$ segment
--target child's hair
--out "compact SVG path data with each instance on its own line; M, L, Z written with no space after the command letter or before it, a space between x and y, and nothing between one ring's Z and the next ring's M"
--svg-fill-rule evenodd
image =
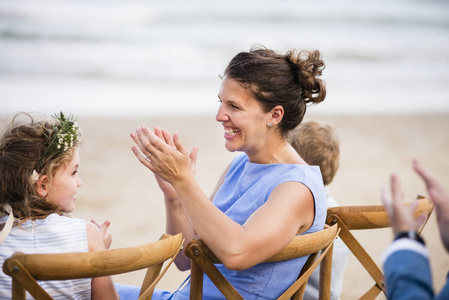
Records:
M338 169L340 156L339 141L334 129L329 125L321 125L320 123L313 121L308 121L301 124L293 130L291 137L291 144L302 158L310 165L319 165L322 173L324 185L327 185L331 183Z
M79 144L81 135L73 117L67 117L62 113L52 119L46 119L36 122L30 114L24 113L18 113L13 119L11 123L5 130L0 140L0 216L5 215L4 204L11 205L14 215L20 223L29 218L44 218L52 213L63 214L63 211L37 193L35 184L40 176L45 175L51 180L58 168L70 161L73 153L73 149ZM22 115L29 117L28 122L17 120Z

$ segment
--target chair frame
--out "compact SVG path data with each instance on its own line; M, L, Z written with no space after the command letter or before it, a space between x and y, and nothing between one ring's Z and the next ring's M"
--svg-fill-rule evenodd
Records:
M342 206L330 208L328 210L326 223L329 225L337 224L340 229L339 236L353 254L366 270L375 282L375 284L359 299L375 299L381 291L386 295L386 289L382 272L367 252L350 231L353 230L374 229L390 227L389 217L385 207L382 205L373 205L371 206ZM415 211L415 217L426 212L427 218L425 222L421 227L420 232L422 231L433 210L434 207L430 199L420 196L415 201L420 201ZM405 204L410 205L411 201Z
M77 253L35 254L25 254L17 251L3 263L3 272L12 277L12 300L25 300L27 291L36 299L53 299L37 282L37 280L61 280L87 278L120 274L147 268L147 272L143 281L139 299L151 299L155 286L164 272L161 273L162 266L167 259L174 258L182 247L183 241L181 233L174 236L164 234L159 241L132 247L108 250Z
M329 275L320 277L320 285L324 293L319 297L325 297L330 294L330 272L332 260L332 253L333 243L338 234L339 230L337 224L326 228L321 231L304 235L296 236L282 251L265 261L266 262L273 262L287 260L310 255L302 270L298 270L298 279L277 299L301 299L308 279L317 266L321 263L323 272ZM190 299L202 299L203 281L203 274L206 273L207 275L227 299L244 299L218 270L214 264L221 262L213 253L201 239L191 241L186 247L185 253L191 260L191 276ZM315 260L318 253L322 250L321 255Z

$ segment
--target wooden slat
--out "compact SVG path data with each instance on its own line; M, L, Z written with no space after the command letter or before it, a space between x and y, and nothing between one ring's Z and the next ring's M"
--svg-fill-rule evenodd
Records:
M319 293L319 300L326 300L330 299L331 293L331 280L332 268L333 250L334 244L331 244L329 250L327 254L323 259L320 266L320 270Z
M297 279L298 279L302 276L303 276L306 271L307 270L313 266L313 264L316 260L316 258L318 254L318 252L317 252L310 254L306 262L300 272ZM291 298L291 300L299 300L303 299L306 284L304 284L295 292Z
M191 244L189 243L186 248L187 252L186 255L195 261L198 265L215 285L222 293L227 299L243 300L243 298L231 284L230 284L205 253L202 248L199 247L198 244ZM197 274L201 274L198 271Z
M163 264L164 263L160 263L155 265L148 268L147 269L141 288L139 295L140 296L142 296L157 278L162 268ZM154 289L150 291L146 293L148 293L152 294L154 290Z
M26 298L26 291L16 279L12 278L12 300L25 300Z
M379 286L384 286L383 279L383 275L381 271L374 261L369 255L363 247L351 233L346 226L346 224L341 221L338 216L334 216L339 226L341 231L340 231L339 235L342 240L350 250L363 266L365 269Z
M3 268L4 272L9 275L13 278L13 290L12 288L13 295L13 299L24 299L25 291L26 289L35 299L44 300L51 300L53 299L37 282L23 266L19 260L14 259L14 255L12 258L5 261Z
M199 265L192 258L191 265L191 272L190 293L190 300L201 300L202 298L203 286L203 271Z
M301 273L303 273L298 280L289 287L278 299L279 300L285 300L290 299L290 297L294 295L295 291L297 291L300 287L305 285L307 282L309 278L312 273L316 268L328 254L330 249L333 247L333 243L335 239L338 232L336 230L335 235L331 236L327 243L326 244L325 249L322 250L322 253L314 263L308 269L303 272L302 270ZM335 225L331 227L337 230L339 229Z
M375 299L383 289L376 284L372 286L363 296L358 299L360 300L368 300Z

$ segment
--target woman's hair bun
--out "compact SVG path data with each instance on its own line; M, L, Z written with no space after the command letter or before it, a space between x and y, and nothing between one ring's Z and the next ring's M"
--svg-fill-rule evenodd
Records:
M324 81L317 77L322 75L322 72L325 68L325 64L321 57L321 53L317 50L311 51L303 50L298 53L294 51L288 51L285 56L286 61L289 62L298 79L299 83L303 88L303 98L306 103L320 103L326 98L326 90Z

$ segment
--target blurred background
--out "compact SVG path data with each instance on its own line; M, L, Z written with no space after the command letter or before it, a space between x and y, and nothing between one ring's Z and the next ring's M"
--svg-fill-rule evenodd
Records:
M426 192L423 184L411 170L411 159L418 158L449 188L449 1L423 0L398 1L376 0L306 1L230 0L221 2L201 0L186 1L48 0L0 0L0 119L2 126L19 111L35 111L48 116L61 110L78 116L85 137L81 150L83 186L79 191L75 216L87 219L111 220L112 248L131 246L157 240L165 230L165 216L162 196L151 173L141 166L130 151L132 144L129 133L142 124L157 125L179 132L187 147L200 146L196 179L207 194L213 190L217 180L234 155L224 150L223 128L214 119L218 103L219 78L232 56L257 44L282 52L293 49L320 49L326 64L323 76L327 86L327 99L322 103L309 109L305 119L316 119L333 124L340 138L341 155L340 168L331 187L332 194L341 205L380 205L380 188L388 183L388 174L394 171L401 177L408 200ZM422 234L429 245L435 289L441 288L449 267L449 259L440 242L434 214ZM374 283L351 255L345 273L342 299L357 299ZM391 241L391 229L354 233L379 265L382 252ZM158 286L173 291L181 284L188 274L172 267ZM115 277L116 282L140 285L143 273Z
M328 87L327 104L317 107L316 111L335 114L358 113L405 113L449 111L449 94L446 89L449 78L449 1L389 1L385 0L299 1L288 0L282 1L255 0L237 1L164 1L40 0L0 0L0 116L9 116L20 110L34 110L52 113L56 108L71 111L81 116L133 116L194 114L215 112L220 75L229 61L237 52L249 50L254 44L260 44L281 52L293 49L318 49L322 52L327 68L323 75Z

